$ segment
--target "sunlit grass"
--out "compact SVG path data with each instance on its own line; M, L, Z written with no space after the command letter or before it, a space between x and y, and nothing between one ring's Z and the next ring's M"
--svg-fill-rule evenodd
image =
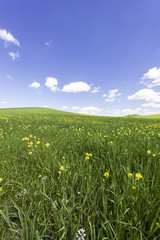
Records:
M144 239L160 239L160 123L159 119L127 118L110 118L89 116L66 113L50 109L33 108L35 109L16 109L0 110L0 239L22 239L27 240L38 239L64 239L68 240L83 239L89 240L116 239L120 240L127 239L139 240Z

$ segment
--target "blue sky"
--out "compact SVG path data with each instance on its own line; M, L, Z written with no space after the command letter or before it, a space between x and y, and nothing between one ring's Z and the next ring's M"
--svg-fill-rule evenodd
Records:
M36 0L32 1L16 0L12 1L8 0L2 0L0 8L0 108L9 107L47 107L80 113L82 113L111 116L118 116L132 114L141 114L145 115L157 113L160 113L160 33L159 29L160 17L160 0L91 0L46 0Z

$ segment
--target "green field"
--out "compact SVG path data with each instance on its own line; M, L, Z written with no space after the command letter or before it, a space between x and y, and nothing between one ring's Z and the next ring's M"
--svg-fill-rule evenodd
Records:
M156 240L160 239L160 115L144 117L102 117L81 115L43 108L20 108L18 109L0 109L0 239L5 240L19 239L24 240L44 240L48 239L61 240L107 240Z

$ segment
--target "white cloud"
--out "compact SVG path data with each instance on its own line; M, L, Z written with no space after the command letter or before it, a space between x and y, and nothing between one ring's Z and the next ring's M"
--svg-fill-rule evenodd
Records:
M74 110L79 110L81 108L77 106L73 106L73 107L70 108Z
M103 109L97 107L89 106L87 107L85 107L79 108L78 112L80 113L87 114L96 115L102 111Z
M87 83L80 81L82 82L72 82L69 84L64 86L62 90L60 91L71 93L83 92L87 92L91 89L90 85L87 84Z
M9 31L8 33L6 29L0 29L0 39L4 40L6 44L9 42L17 45L20 46L20 45L19 41L15 38L14 37Z
M108 98L114 98L115 97L117 92L118 92L118 89L113 89L115 90L109 90L108 93Z
M128 96L128 100L145 100L147 102L160 102L160 92L157 92L151 89L142 89L138 91L134 94L130 96Z
M42 106L45 108L48 108L48 106L46 105Z
M0 102L2 103L0 104L4 105L8 103L7 101Z
M120 115L120 110L115 110L111 113L114 115Z
M52 40L48 41L47 42L46 40L45 45L50 47L51 45L52 47Z
M98 93L100 91L96 89L95 89L91 91L93 92L91 93Z
M108 98L104 100L107 102L112 102L116 100L114 98L110 99L108 99Z
M47 77L46 79L45 86L49 88L52 92L56 92L58 89L57 84L58 86L58 80L55 78L51 77Z
M12 60L15 60L20 57L19 53L17 52L9 52L9 54L12 58Z
M6 76L8 79L13 80L13 77L8 74Z
M28 86L30 87L38 89L36 88L40 87L40 83L39 83L35 81L33 83Z
M116 89L112 89L114 90L110 90L109 89L108 94L105 94L101 97L105 97L103 98L108 97L104 100L107 102L112 102L116 100L116 99L118 99L116 98L122 94L117 92L120 90Z
M130 109L128 108L129 109L124 109L123 108L122 113L129 115L135 114L139 114L139 111Z
M62 109L68 109L68 106L63 106Z
M145 84L148 88L157 87L155 86L160 86L160 67L159 69L156 67L149 69L147 73L143 74L143 77L141 78L142 80L141 79L140 83Z
M92 93L98 93L100 89L100 87L94 87L92 91Z
M160 108L160 104L154 103L145 103L147 104L142 104L141 107L149 107L156 108Z

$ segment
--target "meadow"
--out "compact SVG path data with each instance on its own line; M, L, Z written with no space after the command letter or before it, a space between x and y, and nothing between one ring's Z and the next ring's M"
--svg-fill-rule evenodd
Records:
M41 108L29 108L27 109L0 109L0 239L5 240L19 239L26 240L46 240L50 239L59 240L107 240L160 240L160 115L142 118L143 117L102 117L81 115Z

